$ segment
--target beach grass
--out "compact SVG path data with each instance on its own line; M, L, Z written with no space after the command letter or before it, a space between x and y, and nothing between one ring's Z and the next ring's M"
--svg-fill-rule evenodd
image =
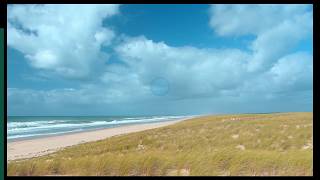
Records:
M103 140L76 145L45 156L22 160L9 162L7 168L8 175L55 175L118 176L136 175L141 176L159 176L163 175L170 176L180 175L221 176L237 176L241 175L248 176L308 176L313 175L313 143L312 139L313 113L305 112L301 113L246 114L231 115L205 116L183 121L176 124L160 128L111 137Z

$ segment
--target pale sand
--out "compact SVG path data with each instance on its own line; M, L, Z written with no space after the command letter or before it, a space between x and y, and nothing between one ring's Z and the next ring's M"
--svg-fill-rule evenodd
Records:
M7 162L13 160L35 157L40 156L54 152L66 147L82 143L104 139L112 136L124 134L146 130L151 129L162 127L176 123L191 118L185 118L187 119L182 119L163 122L154 123L146 124L130 125L118 127L92 131L61 135L48 137L10 142L7 143Z

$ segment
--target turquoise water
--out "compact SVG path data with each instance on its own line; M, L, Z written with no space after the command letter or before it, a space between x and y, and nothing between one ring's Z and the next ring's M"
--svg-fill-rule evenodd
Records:
M77 132L99 129L106 128L110 128L124 125L133 124L153 123L158 122L166 121L175 120L188 117L186 116L122 116L92 116L88 117L80 116L30 116L9 116L7 123L7 140L13 140L46 136Z

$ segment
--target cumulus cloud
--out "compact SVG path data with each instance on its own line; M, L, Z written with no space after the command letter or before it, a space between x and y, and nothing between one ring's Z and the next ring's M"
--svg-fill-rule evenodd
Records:
M155 42L144 37L139 37L128 39L115 48L120 57L140 79L140 80L145 86L149 86L154 79L159 78L164 78L168 81L170 88L169 96L176 98L188 98L196 96L211 95L217 94L219 90L231 89L242 83L242 79L247 75L245 73L247 60L249 58L248 54L236 49L199 49L192 47L173 47L169 46L163 42Z
M167 45L163 42L154 42L143 37L137 38L130 38L115 49L123 61L128 64L130 68L145 86L149 86L153 78L161 77L166 78L170 85L170 89L169 96L176 98L192 98L199 97L232 96L241 93L252 92L265 94L279 91L288 92L298 89L303 90L308 90L312 89L312 74L313 60L312 55L306 52L299 52L283 56L270 68L266 71L253 73L246 68L250 65L250 61L254 55L246 52L235 49L200 49L189 47L172 47Z
M47 24L45 16L36 15L54 13L43 6L32 11L33 6L21 8L17 6L16 12L11 12L8 44L24 53L26 57L34 68L49 70L68 77L82 77L97 69L94 65L104 52L100 50L103 46L110 46L116 58L120 63L109 64L101 67L101 73L96 77L94 82L83 83L80 87L71 89L34 90L30 89L8 89L8 101L12 104L20 104L24 108L35 102L49 107L62 105L72 107L79 105L87 107L94 107L102 112L143 112L147 109L155 113L188 113L225 112L227 108L234 112L266 111L262 105L259 109L257 104L263 104L273 111L284 110L308 110L312 102L313 58L311 52L295 51L296 46L304 39L312 37L312 13L307 6L299 5L212 5L210 11L210 26L220 37L227 38L237 36L254 35L254 39L250 44L249 51L232 48L227 49L199 48L188 46L174 47L163 41L157 42L144 36L135 37L123 36L117 39L117 44L112 43L117 34L111 29L102 27L102 19L107 18L117 13L118 6L98 7L93 6L84 12L88 15L84 22L90 21L89 27L78 22L73 25L65 23L71 30L60 36L40 35L45 32L53 32L64 33L58 24L76 17L75 12L67 16L62 13L60 17ZM15 18L14 14L22 16L20 11L31 12L40 23L24 17ZM164 90L159 96L153 89ZM20 19L20 26L15 19ZM76 27L86 27L80 30ZM160 78L162 83L156 83Z
M251 49L254 53L249 65L248 66L248 71L263 71L267 70L276 63L278 59L290 52L301 40L312 35L312 29L313 25L312 16L312 11L310 11L310 6L306 5L212 5L210 11L210 25L217 34L223 36L230 36L253 35L257 36L251 44Z
M35 68L42 69L54 72L64 77L71 78L82 78L88 76L95 65L100 64L107 60L106 55L101 49L102 46L109 46L115 35L112 29L103 26L103 19L111 17L119 13L119 5L107 5L8 5L8 12L7 26L8 30L8 45L24 54L29 61L30 65Z
M313 62L312 57L310 54L306 53L293 53L295 54L290 54L281 58L268 72L271 77L274 84L272 87L276 87L277 89L292 90L311 90L312 88L313 76Z
M212 5L210 8L210 20L209 25L214 29L216 33L222 36L246 35L249 34L258 35L270 30L272 28L280 25L284 22L295 18L305 14L311 6L305 5L264 5L230 5L232 4L225 5L219 4L221 5Z

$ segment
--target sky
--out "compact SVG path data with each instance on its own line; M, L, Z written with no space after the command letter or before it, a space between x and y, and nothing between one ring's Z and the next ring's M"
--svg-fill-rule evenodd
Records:
M108 5L8 5L7 24L7 113L11 116L19 115L30 116L60 116L77 115L81 116L102 115L177 115L274 112L313 111L313 5L194 5Z

